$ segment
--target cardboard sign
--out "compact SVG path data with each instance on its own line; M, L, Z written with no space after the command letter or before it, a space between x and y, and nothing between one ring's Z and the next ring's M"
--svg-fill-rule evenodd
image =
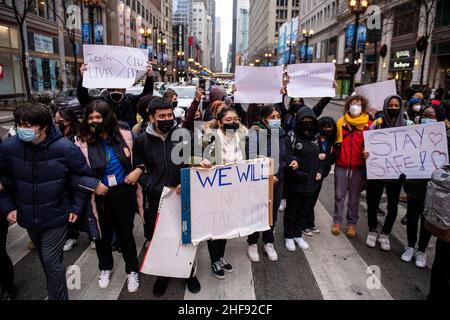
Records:
M182 170L182 197L183 243L191 243L195 245L205 240L230 239L246 236L256 232L269 230L270 221L269 212L270 204L269 193L270 185L269 180L272 173L273 161L268 158L261 158L228 165L214 167L210 169L192 168Z
M333 97L336 95L335 90L333 87L333 83L335 76L335 65L332 63L307 63L303 64L288 65L288 70L289 82L287 88L288 96L294 98L325 97Z
M369 109L373 115L378 111L382 111L383 109L385 99L389 96L397 95L397 91L396 87L395 80L391 80L387 81L379 82L372 84L366 85L358 87L355 90L356 94L364 96L369 102Z
M392 179L398 179L400 175L405 174L408 179L430 179L433 171L449 163L449 160L446 131L444 122L440 122L435 124L421 125L375 130L371 130L364 132L365 148L369 153L369 158L366 162L367 168L367 177L369 180Z
M83 45L84 57L84 62L88 65L83 77L83 87L88 88L112 88L116 89L123 88L130 88L140 79L146 74L148 58L146 49L142 49L116 46L96 45Z

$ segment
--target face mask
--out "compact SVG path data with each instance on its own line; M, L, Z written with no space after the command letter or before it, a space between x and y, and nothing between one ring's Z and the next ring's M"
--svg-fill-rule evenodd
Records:
M327 138L331 138L333 135L333 130L328 130L330 129L323 130L322 128L321 134Z
M437 122L437 120L436 119L422 118L421 120L421 124L432 124Z
M281 121L280 119L277 119L273 120L268 120L268 127L271 129L280 129L281 127Z
M56 124L61 132L61 133L65 133L64 132L66 128L66 124L65 126L64 122L57 122Z
M388 109L387 111L390 118L392 119L396 119L400 114L401 110L399 109Z
M421 105L419 104L417 104L413 106L412 109L414 112L419 113L421 110Z
M361 115L362 111L362 106L360 105L354 105L350 106L349 112L353 117L357 117L357 116Z
M225 131L226 132L227 130L231 130L235 131L239 129L240 125L238 122L232 122L234 123L223 124L223 128Z
M313 123L311 122L300 122L300 128L304 131L311 131L311 130L313 127Z
M295 113L297 113L300 109L302 105L300 104L292 104L291 110Z
M173 108L175 109L178 105L178 101L174 101L176 102L173 102Z
M164 134L165 134L169 133L174 126L174 120L160 120L162 121L157 121L157 126L160 131Z
M120 103L124 98L124 94L121 92L112 92L111 94L110 92L110 97L112 101L116 103Z
M37 137L35 130L32 128L23 128L17 127L17 134L20 140L24 141L25 142L33 142Z
M104 132L104 127L102 122L94 122L90 124L90 128L91 132L95 134L99 134L103 132Z

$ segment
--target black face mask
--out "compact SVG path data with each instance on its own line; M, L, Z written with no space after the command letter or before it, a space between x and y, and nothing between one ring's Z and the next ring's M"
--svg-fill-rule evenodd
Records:
M292 104L291 107L292 112L297 113L300 109L302 106L302 104L299 104L295 103L297 104Z
M332 129L331 130L329 129L322 129L321 131L321 135L322 135L327 138L331 138L333 137L333 133L334 133Z
M174 126L175 123L174 120L160 120L162 121L157 121L157 128L164 134L165 134L169 133Z
M175 109L178 105L178 101L174 101L176 102L173 102L173 108Z
M238 122L232 122L234 123L223 124L223 131L224 129L226 133L227 130L231 130L235 131L239 129L240 125Z
M122 101L124 98L124 94L120 92L112 92L114 93L110 93L110 98L113 102L118 103L122 102Z
M388 109L387 112L389 116L391 119L395 119L400 115L401 111L400 109Z
M311 122L300 122L300 128L305 131L311 131L313 128L313 123Z
M56 124L61 132L62 134L63 132L63 135L66 128L66 124L65 126L64 122L57 122Z
M98 135L99 134L105 131L104 126L102 122L94 122L90 124L90 128L91 132Z

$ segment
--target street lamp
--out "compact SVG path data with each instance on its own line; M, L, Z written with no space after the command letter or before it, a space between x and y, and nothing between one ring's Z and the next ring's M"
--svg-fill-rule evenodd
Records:
M269 61L273 60L272 59L272 53L268 52L270 53L265 53L265 56L264 54L266 62L266 66L269 66Z
M314 32L312 29L303 29L302 34L305 39L305 56L304 60L306 64L308 61L308 53L309 43L309 39L313 36Z
M145 48L147 49L148 45L147 39L152 36L152 28L146 27L140 29L140 33L141 35L144 39Z
M346 67L347 71L350 75L350 89L352 93L354 89L354 79L355 75L358 71L362 62L359 58L359 53L357 53L357 41L359 25L360 18L362 14L364 14L368 7L368 0L349 0L348 4L349 10L350 8L351 13L355 15L355 23L354 32L352 40L352 48L351 59L347 63Z
M87 9L88 7L89 24L90 22L91 30L91 44L95 44L95 39L94 20L95 16L94 9L98 8L100 5L102 1L100 0L82 0L82 2Z

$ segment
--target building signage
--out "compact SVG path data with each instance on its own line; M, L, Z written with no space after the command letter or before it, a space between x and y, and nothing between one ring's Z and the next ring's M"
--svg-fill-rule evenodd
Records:
M415 49L407 49L405 50L393 51L391 55L390 65L390 69L393 70L413 70L414 68L415 56Z
M54 53L53 40L53 38L41 35L35 34L34 35L34 41L35 51L49 53Z

